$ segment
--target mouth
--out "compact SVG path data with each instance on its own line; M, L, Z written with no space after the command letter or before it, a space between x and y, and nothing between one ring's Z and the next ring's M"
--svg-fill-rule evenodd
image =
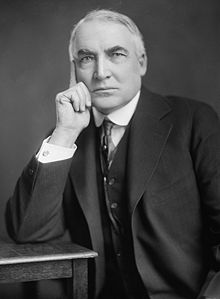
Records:
M106 87L104 88L97 88L93 90L93 93L112 93L116 91L117 89L118 88L110 87Z
M106 97L113 96L117 90L117 88L110 87L107 87L103 88L98 88L94 89L92 93L93 93L94 96L101 97L99 96L103 97Z

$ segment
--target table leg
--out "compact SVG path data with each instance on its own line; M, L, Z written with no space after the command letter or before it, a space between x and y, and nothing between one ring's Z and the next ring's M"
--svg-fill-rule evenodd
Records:
M32 281L23 283L23 298L26 299L38 299L38 282L30 282Z
M88 297L88 260L86 259L80 259L78 260L72 260L72 277L68 279L68 299L87 299Z

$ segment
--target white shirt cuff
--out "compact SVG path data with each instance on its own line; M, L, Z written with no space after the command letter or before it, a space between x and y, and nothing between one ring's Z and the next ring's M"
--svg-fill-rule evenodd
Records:
M48 138L44 140L39 151L36 156L37 160L42 163L47 163L60 161L72 158L77 148L78 147L74 144L73 148L70 148L59 146L52 144L48 143L48 141L50 137L48 137Z

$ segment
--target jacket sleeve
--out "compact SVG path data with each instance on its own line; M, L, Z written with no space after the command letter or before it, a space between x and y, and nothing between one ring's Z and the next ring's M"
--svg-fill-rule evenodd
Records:
M198 298L220 298L220 220L220 122L218 116L212 109L212 108L204 104L199 107L194 114L192 133L192 143L191 153L193 158L195 171L201 199L201 207L203 216L205 240L210 250L211 262L210 272L209 273Z
M64 234L65 228L62 205L63 201L63 192L71 163L71 159L44 164L37 161L34 156L24 170L16 185L13 196L8 200L6 211L6 222L9 234L16 242L44 242L59 237Z

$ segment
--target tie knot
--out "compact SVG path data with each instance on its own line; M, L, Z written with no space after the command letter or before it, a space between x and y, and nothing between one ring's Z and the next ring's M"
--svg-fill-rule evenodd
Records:
M111 131L113 126L114 126L114 122L113 124L109 119L104 119L103 123L104 135L109 136L111 135Z

